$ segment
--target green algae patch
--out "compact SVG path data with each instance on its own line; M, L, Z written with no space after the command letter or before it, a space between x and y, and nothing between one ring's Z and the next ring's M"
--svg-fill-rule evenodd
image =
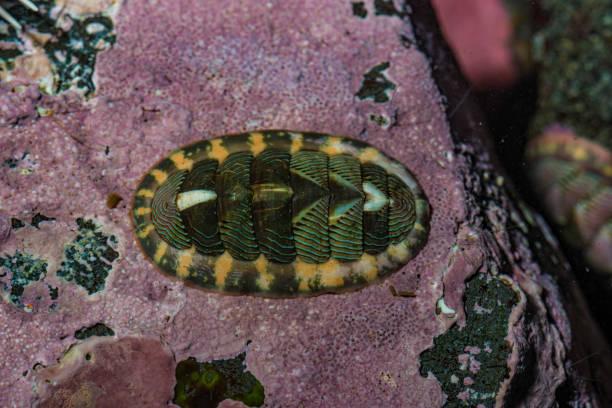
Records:
M110 245L118 243L114 235L108 235L101 231L95 222L89 219L78 218L76 222L78 226L78 234L72 242L67 245L64 254L65 260L61 263L60 268L57 272L57 275L69 281L72 281L85 288L90 295L105 288L105 281L112 268L112 263L119 257L119 253Z
M195 358L191 357L178 363L175 374L176 378L175 394L173 402L183 408L213 408L218 406L223 400L230 399L242 402L251 407L260 407L264 401L264 389L260 382L249 372L245 370L244 361L247 353L244 352L232 359L216 360L209 362L198 362Z
M7 270L10 274L10 287L9 298L14 305L18 306L22 306L21 297L25 288L32 282L38 281L46 274L48 264L44 259L36 258L30 254L18 251L12 256L7 254L0 258L0 270ZM6 276L6 273L0 273L0 277Z
M612 150L612 128L610 124L612 120L612 59L609 46L612 42L612 13L610 13L610 1L578 0L574 1L556 0L543 0L539 5L548 16L548 20L544 28L537 32L533 40L533 55L539 66L538 111L532 124L532 133L537 134L545 127L556 122L573 128L578 135L597 141Z
M390 65L389 62L384 62L379 64L363 75L363 81L361 87L356 95L361 100L369 98L373 99L375 103L383 103L389 100L388 92L395 89L396 85L384 76L384 71L388 69Z
M106 336L114 336L114 331L109 327L102 323L96 323L95 325L88 327L84 327L76 331L74 337L80 340L83 340L93 336L97 336L101 337Z
M352 7L352 11L354 16L364 19L366 18L368 13L364 2L360 1L358 2L353 2L351 3Z
M53 64L57 78L56 92L66 91L73 86L84 91L85 95L91 94L95 89L93 78L94 69L97 53L111 47L114 43L117 37L112 33L113 29L112 19L97 15L83 18L73 18L73 25L70 30L62 33L55 42L48 43L45 47L45 52Z
M518 295L509 284L498 277L485 274L478 274L467 283L464 300L466 315L465 327L453 326L445 333L434 339L434 346L420 354L421 367L420 372L424 378L430 373L435 376L447 398L444 408L478 406L493 408L501 384L509 375L507 360L511 351L507 340L508 320L512 309L519 301Z
M41 1L37 4L41 7L40 12L33 12L16 1L7 5L7 10L20 24L29 33L36 33L39 39L45 38L44 43L36 43L36 47L42 48L49 61L53 75L53 83L44 88L47 92L56 93L73 88L81 90L85 95L89 95L95 91L95 85L93 81L94 67L98 53L111 47L117 41L111 18L103 13L81 16L73 15L68 12L52 13L52 9L57 6L55 1ZM18 57L24 54L26 47L22 40L23 36L19 36L14 27L0 21L0 43L4 44L0 51L0 72L12 70ZM61 22L56 21L59 15Z
M17 229L19 229L25 227L25 222L22 220L15 218L11 218L11 227L16 230Z
M58 287L54 287L48 284L46 284L49 290L49 295L51 300L57 300L57 299L59 295L59 291Z
M373 4L375 12L375 15L380 16L394 16L402 18L407 14L402 12L396 8L393 0L374 0Z
M390 121L388 117L384 115L378 115L372 114L369 116L369 120L375 123L379 126L385 128L389 126L391 122Z
M33 227L39 229L39 225L41 222L48 221L54 221L57 219L53 217L48 217L40 213L36 213L33 217L30 224Z

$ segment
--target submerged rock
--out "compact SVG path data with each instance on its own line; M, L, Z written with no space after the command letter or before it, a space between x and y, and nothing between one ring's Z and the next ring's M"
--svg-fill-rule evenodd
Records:
M67 94L37 98L19 96L19 110L0 110L0 150L9 159L29 154L29 173L18 167L0 167L0 202L7 219L31 220L38 212L56 220L13 230L0 246L0 254L27 253L46 262L46 271L23 290L45 290L56 305L27 312L10 302L11 268L0 267L3 297L0 307L3 364L0 368L0 404L10 406L55 404L53 390L61 390L60 401L82 401L98 406L120 406L120 395L130 394L128 407L172 405L179 361L194 361L194 375L215 389L215 371L203 376L198 370L238 358L248 348L236 371L241 379L256 393L223 392L235 401L216 401L221 406L237 406L238 400L270 407L363 407L493 405L551 406L555 400L604 405L610 357L575 288L565 286L572 275L542 220L518 199L482 142L486 136L454 70L438 57L445 55L436 36L429 50L424 39L434 34L426 5L412 6L412 15L390 2L366 2L355 9L350 3L291 1L276 4L263 2L125 2L114 18L115 46L97 56L94 76L97 92L86 101ZM180 145L217 135L275 127L343 135L367 141L404 164L418 179L432 208L429 237L422 251L401 270L356 292L300 298L273 299L204 292L164 276L140 253L130 220L130 202L140 178L155 162ZM101 323L115 335L89 337L79 345L75 333ZM595 373L602 381L602 391L585 380ZM111 193L126 198L108 206ZM0 97L14 96L4 83ZM587 358L596 349L597 359Z

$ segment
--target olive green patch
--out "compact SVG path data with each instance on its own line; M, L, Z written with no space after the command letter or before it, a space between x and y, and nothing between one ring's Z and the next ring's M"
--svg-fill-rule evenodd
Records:
M247 353L243 352L233 359L217 360L202 363L191 357L178 363L175 374L177 383L174 390L175 394L173 402L183 408L213 408L218 406L223 400L228 399L239 401L250 407L260 407L264 401L264 389L260 382L249 372L245 370L244 361Z
M25 222L22 220L15 218L11 218L11 225L12 229L19 229L25 227Z
M369 120L384 128L384 127L388 127L390 123L390 121L388 117L384 115L378 115L372 114L369 116Z
M65 259L61 264L60 268L57 272L57 275L69 281L73 281L86 289L90 295L103 289L105 285L105 281L112 267L112 263L119 257L119 253L110 245L118 243L114 235L107 235L100 230L93 220L78 218L76 222L79 228L78 234L73 241L66 246L64 255Z
M29 175L34 173L38 164L35 160L33 160L29 152L25 151L20 157L8 157L2 161L2 167L7 167L11 170L20 171L21 175ZM13 86L10 91L11 94L18 94L27 91L28 87L24 86ZM18 118L14 118L14 120L18 121L24 118L20 117ZM2 70L2 66L0 62L0 73ZM17 122L12 121L11 124L15 124Z
M366 18L368 13L366 7L365 9L365 4L362 0L357 2L353 2L351 3L352 7L352 11L354 16L364 19Z
M52 286L48 284L46 284L49 290L49 295L51 300L57 300L59 295L59 288L57 287Z
M35 258L30 254L18 251L12 256L7 254L3 257L0 257L0 271L7 270L10 272L10 285L11 287L9 297L12 303L17 306L22 306L21 297L25 288L32 282L38 281L46 274L48 263L43 259ZM8 288L5 282L3 286L5 292ZM6 276L6 273L0 273L0 278Z
M95 325L88 327L84 327L76 331L74 335L75 338L81 340L94 336L114 336L114 332L111 328L107 326L102 323L96 323Z
M374 0L374 5L375 15L380 16L396 16L402 19L407 13L402 12L395 7L394 0Z
M538 78L538 109L531 126L531 134L535 136L552 123L558 122L574 129L578 135L598 142L612 150L612 97L612 77L610 73L612 62L610 47L612 40L612 20L610 10L610 1L577 0L568 2L563 0L544 0L538 4L547 17L547 24L533 36L532 49L534 58L539 65Z
M10 158L4 159L2 165L7 167L11 169L14 169L18 167L19 162L20 161L12 157Z
M462 329L455 325L446 332L434 339L434 346L420 354L421 367L420 372L423 377L427 377L430 372L437 378L447 398L444 408L475 406L480 404L484 407L493 408L501 384L509 375L507 360L511 352L509 344L505 339L508 333L508 320L512 309L519 301L518 295L508 284L497 277L485 274L478 274L467 283L464 299L466 315L466 325Z
M40 213L36 213L33 217L30 224L33 227L39 229L39 225L41 222L48 221L54 221L57 219L53 217L48 217Z
M389 62L384 62L379 64L363 75L363 81L361 87L356 95L359 99L363 100L371 97L376 103L383 103L389 100L388 92L395 89L396 85L384 76L383 72L388 69L390 65Z
M112 20L108 16L101 14L80 17L69 14L63 14L64 19L70 20L70 25L66 22L58 23L52 11L56 5L55 1L45 2L45 15L28 9L18 2L10 2L4 7L19 23L29 31L51 36L42 46L47 57L51 63L54 76L54 87L53 92L62 92L73 87L80 89L88 96L96 90L93 80L94 67L98 53L109 48L115 43L116 37L114 33ZM14 68L15 59L24 53L17 48L25 46L17 34L15 28L7 24L6 30L0 32L0 42L12 45L8 49L4 47L0 51L0 71L7 71ZM66 32L63 27L70 27Z

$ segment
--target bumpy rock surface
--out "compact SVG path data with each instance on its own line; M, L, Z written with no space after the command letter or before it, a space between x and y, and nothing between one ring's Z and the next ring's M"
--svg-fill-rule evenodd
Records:
M512 201L503 178L485 151L451 135L443 102L426 56L418 48L409 17L398 4L385 1L348 2L320 1L246 2L226 1L125 2L114 17L116 40L114 47L98 56L94 77L98 89L87 101L70 94L43 97L32 82L0 83L0 98L11 104L0 112L0 279L3 298L0 304L0 406L52 406L53 391L61 391L61 401L104 406L173 406L174 366L190 357L222 368L239 359L238 369L250 373L251 389L226 386L220 406L257 406L259 399L244 397L262 384L266 407L410 407L527 405L550 406L555 399L604 406L604 391L594 389L588 377L611 378L587 356L596 351L600 362L610 361L605 346L595 350L573 340L579 315L584 329L592 330L589 318L567 310L554 279L542 269L543 264L562 271L566 267L541 221L519 202ZM407 266L384 281L352 293L293 299L268 299L206 293L162 276L139 251L129 220L130 200L139 179L152 164L179 145L211 136L265 128L283 128L325 132L363 139L381 148L413 170L433 208L428 244ZM135 381L143 370L160 381ZM210 374L230 376L234 366ZM109 372L125 380L108 383ZM580 306L580 294L568 290ZM463 132L474 124L465 118Z

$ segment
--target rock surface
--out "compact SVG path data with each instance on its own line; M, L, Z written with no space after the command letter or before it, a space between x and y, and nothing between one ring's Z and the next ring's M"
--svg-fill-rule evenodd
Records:
M201 362L233 358L246 351L245 368L264 386L266 407L426 407L467 405L489 407L510 404L549 407L561 392L570 400L604 407L604 393L578 377L592 367L586 350L573 348L573 327L553 278L541 269L555 257L559 268L565 268L544 225L526 207L511 200L503 178L487 153L451 136L444 105L427 58L418 48L408 15L392 2L291 2L124 2L115 17L116 44L98 57L94 77L98 90L88 101L69 94L42 97L33 85L0 84L0 98L11 102L11 108L0 110L0 223L13 218L26 224L0 236L2 299L0 306L1 357L0 406L45 406L52 391L61 389L66 401L85 401L105 407L113 400L100 393L104 376L96 377L84 353L75 353L78 369L55 365L69 347L101 347L76 338L82 329L101 323L115 334L102 342L107 348L100 355L103 371L123 375L112 360L143 361L132 351L140 346L156 356L149 367L151 377L167 379L156 384L129 381L140 399L130 400L129 406L172 406L174 380L167 367L192 356ZM151 165L176 147L201 138L263 128L283 128L325 132L365 139L405 164L417 177L432 206L431 232L425 248L407 266L384 281L353 293L294 299L267 299L206 293L168 279L148 263L137 247L129 220L130 200L139 179ZM240 402L226 400L219 406L241 406ZM608 361L607 349L601 348L600 361ZM540 240L531 240L531 231L539 231ZM376 72L373 82L364 78Z

